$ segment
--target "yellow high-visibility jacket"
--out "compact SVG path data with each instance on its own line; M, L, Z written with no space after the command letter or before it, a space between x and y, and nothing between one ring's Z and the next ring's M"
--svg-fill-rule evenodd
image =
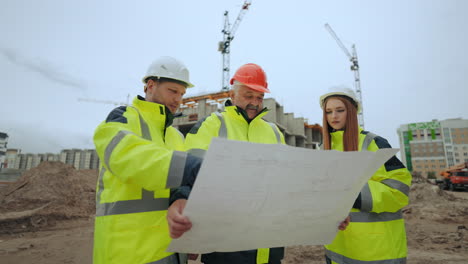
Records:
M216 112L207 117L207 118L196 124L186 136L185 145L188 153L199 156L203 156L214 137L226 138L232 140L244 141L256 143L273 144L285 144L284 136L275 124L267 122L261 118L267 114L266 108L253 119L249 122L245 119L246 114L243 110L235 106L226 106L225 111L220 113ZM251 250L247 251L222 253L216 252L202 255L202 262L210 264L213 263L221 263L225 264L232 263L239 263L250 264L252 259L256 264L270 263L280 263L284 253L284 248L277 248L273 249L263 248L265 249Z
M379 168L363 188L360 193L360 209L352 208L350 213L351 221L346 230L339 232L331 244L325 246L326 250L326 256L334 263L343 263L364 264L369 263L390 264L406 263L407 248L405 227L401 209L408 204L408 198L412 176L399 159L394 156ZM377 151L378 149L391 147L385 139L369 132L360 129L359 140L359 150ZM343 151L343 131L331 132L331 149Z
M166 252L170 239L166 217L169 201L170 188L177 187L181 184L187 155L183 150L183 135L176 129L170 126L172 122L173 116L164 105L145 101L142 97L138 96L133 101L132 106L122 106L115 109L110 113L106 120L96 128L94 136L95 147L101 163L96 195L96 213L94 239L94 263L168 263L177 256L172 253Z

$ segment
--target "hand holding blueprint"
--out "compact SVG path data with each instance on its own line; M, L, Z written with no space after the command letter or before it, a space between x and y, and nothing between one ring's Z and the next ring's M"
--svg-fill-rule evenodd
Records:
M181 238L173 240L167 251L193 253L226 252L296 245L321 245L330 243L338 231L337 227L346 217L361 189L374 172L398 151L397 149L382 149L375 152L346 152L314 150L275 144L258 144L214 138L207 153L184 212L192 222L192 229L184 234Z

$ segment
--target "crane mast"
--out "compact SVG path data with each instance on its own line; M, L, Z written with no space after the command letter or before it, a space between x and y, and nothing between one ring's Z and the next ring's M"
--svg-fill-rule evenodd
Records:
M223 35L223 41L219 42L218 49L222 54L222 60L223 64L222 69L222 91L226 91L229 90L230 66L230 48L231 42L234 38L234 35L238 28L240 23L248 9L251 3L251 0L246 0L243 4L237 18L234 23L232 28L229 21L228 11L225 11L224 16L224 27L222 31Z
M325 27L329 33L330 33L337 43L338 45L349 59L350 60L352 64L350 68L354 73L355 85L355 90L357 98L360 102L361 106L361 111L362 112L358 113L358 118L359 124L363 129L364 127L363 106L362 98L362 94L360 84L360 80L359 67L356 48L354 43L352 46L352 53L350 53L346 47L343 44L339 38L328 23L327 24L326 22Z

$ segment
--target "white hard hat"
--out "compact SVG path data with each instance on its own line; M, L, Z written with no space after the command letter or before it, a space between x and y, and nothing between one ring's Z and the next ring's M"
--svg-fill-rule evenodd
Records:
M324 103L327 98L331 96L336 96L336 95L340 96L345 96L349 98L354 102L357 107L358 114L361 110L361 105L354 92L354 91L349 88L340 86L338 87L330 87L329 92L321 96L320 97L320 105L323 110L324 106Z
M146 84L148 78L153 77L158 78L165 78L177 80L182 82L186 84L188 89L195 86L189 81L189 72L187 68L183 63L176 59L172 57L167 56L163 56L154 61L149 67L146 75L142 79L142 83Z

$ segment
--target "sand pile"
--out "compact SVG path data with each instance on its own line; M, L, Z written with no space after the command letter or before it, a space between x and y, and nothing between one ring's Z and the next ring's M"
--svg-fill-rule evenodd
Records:
M421 183L412 185L410 193L410 203L404 210L404 215L406 222L409 248L413 248L419 250L439 251L446 254L461 253L465 252L468 256L468 200L456 197L453 192L440 190L437 186L426 183Z
M325 264L325 252L323 246L292 246L285 249L285 257L282 261L282 264Z
M54 224L54 220L75 218L82 217L88 217L94 214L95 210L95 186L98 172L95 170L76 170L72 166L64 164L60 162L43 162L37 167L25 172L16 183L10 185L0 191L0 232L14 232L18 229L23 231L34 229L43 228Z
M424 183L418 183L412 185L410 192L410 203L404 210L406 220L420 219L429 219L435 222L445 223L449 222L458 223L463 223L468 225L468 203L465 199L457 198L452 192L441 190L435 185Z

